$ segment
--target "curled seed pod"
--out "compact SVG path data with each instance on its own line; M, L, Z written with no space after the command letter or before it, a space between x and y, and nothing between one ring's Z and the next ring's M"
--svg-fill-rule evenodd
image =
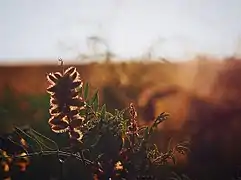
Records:
M55 85L51 86L50 85L47 89L47 92L51 94L56 92L57 89Z
M63 121L67 123L69 122L66 120L64 115L60 113L61 114L56 115L58 116L53 116L49 119L48 123L52 125L56 125L62 122Z
M77 110L71 110L70 112L70 116L73 117L77 115L78 115L79 111L80 110L75 109Z
M69 128L69 124L68 123L64 121L60 121L59 124L55 125L52 125L51 128L53 132L58 133L62 133L67 132Z
M54 115L53 117L60 119L64 121L67 121L66 116L66 115L61 112L61 113Z
M79 110L79 107L77 106L69 106L69 107L71 111L74 110Z
M58 80L58 78L53 74L51 73L47 75L47 79L51 84L55 84Z
M78 80L79 81L74 81L71 86L71 89L74 89L81 86L81 88L83 84L82 81Z
M58 104L58 100L52 97L51 96L50 102L50 106L53 106Z
M75 129L76 128L80 128L78 127L82 126L84 119L84 118L80 116L77 116L73 117L73 118L70 123L70 126Z
M64 76L68 76L76 71L76 68L74 67L69 67L69 68L65 70L64 75Z
M75 71L71 76L71 79L74 81L78 79L79 74Z
M69 132L69 135L72 140L75 140L80 141L83 137L83 133L79 130L75 129L75 130Z
M62 74L58 72L57 72L53 74L58 80L62 77Z
M50 115L53 115L61 113L61 108L58 106L54 106L50 108L49 111Z
M50 125L54 125L60 123L61 119L57 118L56 119L53 115L49 120L48 122Z
M79 139L81 136L82 135L78 132L74 131L70 131L69 134L71 138L75 139Z
M78 98L79 92L75 91L71 91L71 97L74 98Z
M74 98L72 99L68 102L69 107L70 106L77 106L77 107L81 105L82 105L82 101L80 99Z

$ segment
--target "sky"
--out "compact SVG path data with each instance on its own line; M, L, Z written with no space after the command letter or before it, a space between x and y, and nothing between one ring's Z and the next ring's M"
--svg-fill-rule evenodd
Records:
M56 59L60 57L64 59L74 59L80 54L93 54L91 42L88 38L95 36L101 37L108 45L109 51L114 52L118 58L142 57L150 51L155 57L160 56L168 58L172 58L178 61L199 54L208 54L216 56L229 56L235 53L241 52L241 25L240 19L241 15L241 0L40 0L0 0L0 62L22 59L32 61L35 59ZM98 52L104 52L106 48L102 43L96 47Z

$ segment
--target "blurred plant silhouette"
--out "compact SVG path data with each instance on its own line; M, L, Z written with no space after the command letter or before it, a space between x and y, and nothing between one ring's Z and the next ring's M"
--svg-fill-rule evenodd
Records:
M159 115L150 126L140 126L138 123L138 115L133 103L130 103L129 107L121 110L116 109L114 113L108 112L106 104L100 106L98 90L94 94L90 94L89 84L82 81L75 67L70 67L65 70L61 59L61 71L47 74L47 78L51 85L46 90L50 94L49 105L50 103L49 112L50 116L48 122L51 129L61 140L61 144L47 136L45 136L30 127L21 128L15 127L14 132L9 135L2 137L0 149L2 149L0 160L4 165L5 171L9 171L6 164L12 161L25 160L26 167L33 160L49 157L47 162L54 161L58 174L54 173L50 176L59 179L94 179L105 180L110 179L115 180L154 179L162 179L177 178L176 174L172 173L172 168L176 163L176 158L177 153L184 154L189 151L188 142L181 142L173 147L170 145L166 152L160 152L155 144L151 142L151 138L160 123L168 119L169 115L164 112Z

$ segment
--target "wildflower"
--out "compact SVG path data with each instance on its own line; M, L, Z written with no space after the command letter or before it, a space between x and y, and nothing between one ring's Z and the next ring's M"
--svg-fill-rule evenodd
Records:
M79 110L83 109L84 107L83 101L82 97L80 97L78 92L78 88L82 88L83 83L79 76L79 73L77 72L75 67L70 67L62 73L58 72L47 74L47 78L51 85L47 88L47 92L51 95L50 102L50 108L49 112L51 116L48 122L50 125L53 132L58 133L68 132L72 139L81 140L82 136L83 136L80 130L80 128L84 119L83 117L79 116Z
M128 127L128 133L126 134L138 135L138 130L137 119L136 121L137 117L137 113L135 108L132 102L129 107L130 108L129 113L131 117L130 121L130 125Z

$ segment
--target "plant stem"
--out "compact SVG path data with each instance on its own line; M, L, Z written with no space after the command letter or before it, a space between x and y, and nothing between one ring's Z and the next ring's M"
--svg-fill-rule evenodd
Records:
M53 154L65 156L71 157L70 156L74 157L79 160L82 161L84 160L84 163L89 164L93 164L93 162L89 160L82 157L81 156L81 155L74 153L67 152L55 150L51 150L53 151L44 151L31 153L22 155L12 156L4 156L0 157L1 158L8 158L15 159L29 157L36 156L40 156L40 155L42 156L55 155Z

